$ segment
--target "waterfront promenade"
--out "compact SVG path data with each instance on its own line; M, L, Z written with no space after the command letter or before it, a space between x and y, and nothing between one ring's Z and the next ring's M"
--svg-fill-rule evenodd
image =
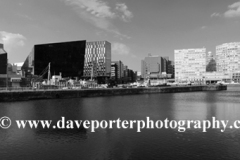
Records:
M59 89L39 90L7 91L1 91L0 94L0 102L9 101L25 101L29 100L46 99L58 99L87 97L107 96L124 95L143 94L164 93L190 92L205 91L216 91L227 90L227 86L223 85L203 85L201 86L185 86L163 87L158 87L136 88L118 88L96 89L75 89L61 90Z

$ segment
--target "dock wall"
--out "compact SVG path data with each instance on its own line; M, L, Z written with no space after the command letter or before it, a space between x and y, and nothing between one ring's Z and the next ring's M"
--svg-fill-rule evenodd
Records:
M71 89L67 90L46 90L24 91L1 91L0 94L0 102L13 101L25 101L29 100L46 99L59 99L87 97L107 96L124 95L142 94L163 93L168 93L187 92L208 91L216 91L227 90L227 86L214 85L210 85L208 86L188 86L166 87L162 87L140 88L121 88L99 89L83 89L75 90Z

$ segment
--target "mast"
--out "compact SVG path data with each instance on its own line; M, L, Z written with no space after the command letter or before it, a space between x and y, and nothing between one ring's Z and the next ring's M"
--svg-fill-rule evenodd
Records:
M52 63L49 63L48 72L48 85L50 85L50 64Z

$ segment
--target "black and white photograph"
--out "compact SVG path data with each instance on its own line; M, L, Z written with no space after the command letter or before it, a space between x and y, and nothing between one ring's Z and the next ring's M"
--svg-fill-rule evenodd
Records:
M0 160L240 160L240 0L235 0L0 0Z

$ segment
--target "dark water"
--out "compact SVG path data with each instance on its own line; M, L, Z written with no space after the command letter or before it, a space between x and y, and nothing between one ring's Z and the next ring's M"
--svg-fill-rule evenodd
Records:
M146 129L137 134L136 129L98 129L94 134L90 130L76 129L71 130L37 129L18 129L14 122L8 130L0 129L0 159L84 159L95 160L110 159L141 159L145 160L150 159L182 159L186 160L191 159L199 160L208 159L233 159L235 160L240 159L240 130L227 128L223 134L219 129L211 129L204 133L198 129L188 129L183 134L174 129ZM4 103L0 103L0 117L5 116L11 117L12 121L19 119L38 119L36 120L49 119L55 121L59 120L64 115L66 119L77 120L85 119L92 120L114 120L119 118L123 120L145 120L147 116L153 120L164 119L166 118L174 120L210 120L213 116L220 120L229 120L231 122L240 119L240 87L229 87L228 91L214 92L203 92L185 93L163 94L139 95L75 99L53 100L45 100L25 102Z

